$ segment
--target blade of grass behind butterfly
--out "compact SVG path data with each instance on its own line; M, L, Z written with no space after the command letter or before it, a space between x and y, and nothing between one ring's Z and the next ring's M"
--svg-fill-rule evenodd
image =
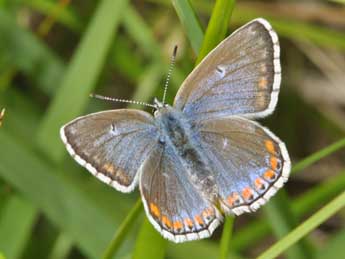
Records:
M38 215L37 211L29 202L24 200L16 194L13 193L7 202L1 213L0 218L0 249L7 258L21 258L21 254L22 255L28 240L30 238L32 230Z
M314 214L309 218L293 230L287 234L284 238L281 239L265 251L257 259L267 259L276 258L290 247L312 231L325 221L336 213L345 206L345 191L338 196L321 209Z
M201 49L197 60L196 64L200 63L203 58L215 47L217 46L219 42L225 38L229 26L229 22L235 5L235 0L217 0L214 6L210 20L207 28L205 34Z
M191 5L189 0L172 0L172 3L178 16L182 26L186 32L187 35L190 40L191 45L195 53L198 54L200 51L202 45L203 37L204 37L202 28L194 10L192 6Z
M90 93L95 86L99 75L101 71L113 39L116 33L116 29L120 21L122 11L129 0L102 0L99 4L85 34L74 55L68 68L61 85L50 105L48 111L45 115L37 135L37 142L40 147L52 160L57 161L61 160L65 152L58 134L60 127L68 121L79 115L85 107Z

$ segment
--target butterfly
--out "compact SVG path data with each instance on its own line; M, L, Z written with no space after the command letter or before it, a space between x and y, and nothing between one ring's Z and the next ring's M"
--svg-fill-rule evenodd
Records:
M77 118L61 128L61 137L69 153L77 162L102 181L122 192L131 192L138 185L147 217L156 229L166 238L177 243L209 237L222 221L225 215L253 212L266 203L288 179L291 163L285 144L267 128L252 120L266 117L274 111L277 103L281 80L280 49L277 35L266 20L259 18L246 24L234 32L209 53L185 80L177 93L172 106L154 99L154 116L144 111L133 109L121 109L104 111Z

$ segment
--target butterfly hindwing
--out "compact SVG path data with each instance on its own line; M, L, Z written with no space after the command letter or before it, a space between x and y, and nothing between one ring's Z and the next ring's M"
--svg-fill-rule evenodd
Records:
M226 117L234 115L240 115L249 118L257 118L266 116L273 112L277 102L281 78L280 59L279 61L280 51L278 37L270 25L266 20L260 18L252 21L237 30L222 42L204 58L204 59L191 73L184 82L175 97L174 106L184 112L191 120L198 121L209 118L220 117Z
M188 177L188 173L185 167L181 163L181 159L177 156L169 145L161 145L156 147L143 166L139 182L141 194L146 213L150 221L159 232L166 238L175 242L181 242L204 238L210 236L214 230L220 223L222 217L216 207L206 200L195 188Z
M136 185L138 176L138 170L157 142L157 129L154 123L153 117L149 114L143 111L127 109L120 109L101 112L88 115L76 119L62 127L60 133L62 139L72 157L94 175L104 182L123 192L129 192L133 190Z
M231 117L233 118L212 119L201 122L196 126L200 129L201 140L205 153L207 154L215 169L215 180L218 188L220 201L223 210L226 214L233 213L237 215L247 212L254 211L267 202L270 197L287 181L290 171L290 159L284 143L282 142L271 132L257 123L241 117Z

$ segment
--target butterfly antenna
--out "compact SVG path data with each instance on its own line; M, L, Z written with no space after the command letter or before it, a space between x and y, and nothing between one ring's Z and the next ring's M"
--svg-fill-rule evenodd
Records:
M166 96L169 83L174 66L176 58L177 52L177 50L178 48L176 44L173 51L173 54L171 58L171 61L167 77L165 84L163 96L162 101L163 105L165 102Z
M115 102L127 103L131 104L135 104L149 107L156 108L156 106L152 104L147 103L139 101L130 100L114 98L100 95L91 93L89 96L93 98L99 99L102 100L110 101Z

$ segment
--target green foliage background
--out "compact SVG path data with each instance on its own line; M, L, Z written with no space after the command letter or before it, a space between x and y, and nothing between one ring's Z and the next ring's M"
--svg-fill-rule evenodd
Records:
M0 108L5 107L6 111L0 131L0 258L191 258L297 258L336 258L345 253L344 241L345 171L344 151L345 143L344 81L345 55L345 4L341 1L305 2L271 1L195 0L101 0L97 1L39 0L0 0ZM199 61L222 39L237 27L257 17L267 18L279 35L282 49L283 81L277 110L274 115L262 122L285 141L293 161L293 173L288 184L259 212L234 219L230 217L211 239L176 245L165 240L153 229L144 216L138 192L128 195L122 194L99 182L76 164L67 154L59 138L59 128L74 117L94 111L123 107L123 104L111 104L88 98L91 92L149 102L155 96L161 96L173 46L177 44L179 48L177 63L168 93L168 102L172 103L173 98L182 81Z

